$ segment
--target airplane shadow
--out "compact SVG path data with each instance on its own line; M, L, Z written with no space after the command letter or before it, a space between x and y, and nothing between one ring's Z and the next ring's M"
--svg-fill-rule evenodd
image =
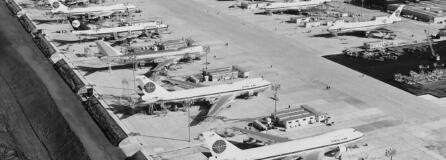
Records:
M56 23L60 23L65 19L34 19L32 20L38 24L36 25L45 24L51 24Z
M252 118L246 118L234 119L230 119L226 118L222 120L225 122L229 122L233 121L238 122L251 122L259 118L263 118L261 117L256 117Z
M189 125L191 126L195 126L200 124L202 122L212 117L208 117L207 115L209 111L209 106L210 108L209 104L205 104L204 102L198 102L195 104L199 104L200 108L199 109L199 113L195 116L190 118L194 119L191 121Z
M111 104L109 110L110 110L115 114L122 114L122 116L118 119L125 119L133 115L143 113L147 113L147 107L143 106L135 106L135 108L133 108L127 105L123 105Z
M248 149L258 147L262 146L254 143L248 143L238 142L230 140L227 140L235 146L241 149Z
M310 37L315 37L330 38L335 38L339 36L352 36L356 37L365 38L364 32L363 32L357 31L359 32L350 32L342 33L338 33L337 36L334 35L330 33L327 33L317 34Z
M109 70L109 68L108 66L104 67L94 67L82 66L78 66L74 69L85 71L86 73L85 72L84 76L87 76L96 72L100 72ZM123 65L119 65L111 66L110 68L113 70L128 69L132 69L133 65L134 64L125 64Z
M313 37L326 38L335 38L337 37L330 33L322 33L320 34L316 34L309 37Z
M128 136L139 136L153 138L164 139L168 140L181 141L187 141L185 142L189 141L185 139L169 138L167 137L153 136L141 134L139 133L132 132L128 134L130 135Z
M58 47L59 46L70 44L79 43L79 44L82 43L89 42L93 42L97 40L100 40L98 39L89 39L73 40L65 40L57 39L53 39L54 42L59 43Z
M290 11L276 12L271 13L274 15L274 14L281 15L300 15L298 11L296 11L288 10ZM261 12L257 12L253 14L257 15L269 15L268 12L263 11Z
M361 31L354 31L352 32L338 33L337 36L334 35L330 33L327 33L317 34L310 37L318 37L329 38L333 38L339 36L351 36L363 38L367 38L365 36L365 32ZM385 29L381 29L380 30L385 31L389 31L391 30Z

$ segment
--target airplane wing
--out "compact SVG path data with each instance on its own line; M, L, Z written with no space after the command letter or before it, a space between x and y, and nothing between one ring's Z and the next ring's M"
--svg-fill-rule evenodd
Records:
M255 139L259 140L263 142L265 142L269 144L276 143L280 143L290 141L288 138L281 137L267 134L259 132L257 132L240 128L236 127L232 127L231 129L247 134L247 136L248 136Z
M144 75L148 77L153 77L151 76L155 75L153 74L158 72L161 71L161 69L175 62L175 59L166 59L168 60L164 60L164 61L157 64L158 65L144 74Z
M97 17L101 17L110 16L115 12L111 11L105 11L103 12L97 13L93 13L92 15Z
M207 86L205 85L199 84L186 81L179 80L168 78L170 79L167 79L165 80L173 84L181 86L181 87L186 89L197 88Z
M227 106L234 100L236 96L233 94L225 94L227 95L223 95L217 98L219 99L212 105L207 114L208 117L212 117L218 114L223 108Z
M169 59L167 60L166 60L160 63L158 63L156 67L150 70L153 71L159 71L163 68L175 62L175 60L173 59Z

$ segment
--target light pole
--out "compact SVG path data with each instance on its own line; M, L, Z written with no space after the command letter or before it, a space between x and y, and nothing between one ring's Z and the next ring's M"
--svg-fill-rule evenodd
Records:
M208 68L208 54L210 51L210 46L207 46L205 49L205 70L204 68L205 72L207 72Z
M274 112L277 112L277 101L279 101L278 94L278 90L280 90L280 84L273 84L272 87L273 92L274 90L274 95L273 99L275 103L274 104L275 109Z
M386 149L385 156L390 158L390 160L391 160L394 158L392 157L396 155L396 149L390 148L388 149Z
M190 122L191 124L190 112L190 108L192 104L192 101L189 99L188 99L184 101L184 105L187 107L188 117L188 122L187 120L188 124L188 142L191 142L191 127Z

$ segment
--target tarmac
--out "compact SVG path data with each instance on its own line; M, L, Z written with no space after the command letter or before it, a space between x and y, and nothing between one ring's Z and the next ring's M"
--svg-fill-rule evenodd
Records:
M360 73L320 57L321 55L339 53L344 46L338 39L314 38L303 38L305 34L294 31L293 36L287 36L289 30L284 29L274 30L274 24L278 23L275 16L254 15L248 11L226 8L230 2L196 1L183 1L179 0L163 1L152 0L144 3L150 4L153 12L162 13L164 22L177 27L175 30L187 31L187 35L199 35L201 41L229 41L229 48L223 48L215 53L220 57L224 57L224 61L242 65L248 65L268 80L281 84L279 108L282 109L289 104L312 104L320 110L328 112L336 123L334 127L328 128L324 126L311 127L283 134L293 139L340 128L350 127L357 128L366 133L365 141L370 145L362 153L370 157L383 158L384 150L389 147L397 148L399 159L414 159L422 157L426 159L439 159L438 155L443 154L441 150L429 150L425 148L426 145L438 143L444 141L444 137L435 136L431 137L419 135L435 133L435 129L429 123L442 122L446 108L419 98L370 77L364 76ZM222 116L232 119L250 118L270 113L273 110L263 104L274 103L265 97L258 97L251 101L236 101L229 110L223 111ZM364 38L348 38L349 45L360 44ZM135 123L141 116L123 120L128 123ZM436 123L436 127L445 128L444 124ZM325 91L325 85L330 85L332 89ZM139 132L147 132L147 130L140 128ZM147 142L154 139L144 138ZM418 130L418 128L425 128L425 130ZM415 22L416 26L422 25ZM362 40L355 43L356 39ZM258 19L268 19L263 21Z
M277 110L285 109L290 105L297 106L301 104L307 104L330 115L335 124L329 127L321 124L312 125L285 132L273 131L270 134L296 139L352 126L365 134L364 143L369 144L346 152L342 159L356 160L361 157L368 157L368 159L385 159L385 149L392 148L398 150L395 159L444 159L446 154L445 142L446 138L442 133L446 128L446 106L442 103L420 98L373 78L324 58L322 56L341 53L346 47L359 46L371 39L352 36L343 36L336 38L328 37L322 27L309 29L298 28L294 24L280 23L289 19L290 15L277 15L269 16L256 14L252 11L248 11L237 8L228 8L233 2L198 0L131 0L118 2L135 4L144 11L138 18L159 17L164 23L169 24L172 34L163 35L167 38L178 37L191 37L201 44L211 46L211 55L219 58L209 58L210 66L219 67L235 64L251 68L255 76L262 77L281 86ZM165 116L153 116L140 113L132 115L126 115L118 110L109 109L112 114L116 114L132 133L131 135L139 140L144 150L151 154L170 159L204 159L195 157L202 152L208 152L198 136L202 131L213 130L221 131L230 126L242 126L256 118L269 115L275 110L274 103L271 99L273 91L268 91L248 100L237 100L228 108L223 110L217 120L206 121L197 126L191 127L191 136L188 135L188 122L198 113L198 107L192 107L190 118L187 112L170 112ZM130 70L117 70L93 73L85 76L104 96L108 103L114 103L118 97L129 94L123 88L131 88L134 74L143 74L148 69L139 69L134 73ZM61 43L60 48L69 48L63 54L76 65L82 65L90 61L96 61L95 57L83 57L75 55L81 53L84 47L94 46L92 42L77 44L76 37L52 33L56 30L69 28L69 24L57 25L42 24L38 26L47 28L50 38L76 41L68 46ZM423 30L429 25L414 21L406 20L389 27L397 33L400 40L420 40L426 37ZM177 74L196 72L203 67L203 60L183 67ZM31 13L42 13L31 8ZM36 18L42 14L34 14ZM328 85L332 89L325 89Z

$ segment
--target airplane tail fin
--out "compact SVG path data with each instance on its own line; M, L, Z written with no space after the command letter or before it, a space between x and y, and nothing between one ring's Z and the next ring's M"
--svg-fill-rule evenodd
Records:
M97 42L96 40L96 43L100 51L100 53L101 53L107 56L118 56L122 55L122 53L116 49L111 46L111 45L107 43L102 40L98 40Z
M50 4L52 9L51 12L54 13L64 13L68 11L68 7L63 4L57 0L48 0L48 1Z
M68 18L68 22L69 21L71 25L74 30L88 30L92 29L87 25L87 23L81 20L80 20L73 18Z
M202 135L205 140L205 142L211 153L213 159L234 159L236 155L237 156L242 156L237 153L243 150L238 148L231 143L224 139L214 132L210 131L206 132L203 132Z
M139 90L140 91L143 93L142 98L145 101L149 103L151 102L155 102L159 100L162 100L164 96L168 94L168 91L166 90L161 86L151 80L145 76L140 76L136 77L136 83Z
M404 5L400 5L389 17L393 22L400 21L401 21L401 17L400 16L403 9Z

